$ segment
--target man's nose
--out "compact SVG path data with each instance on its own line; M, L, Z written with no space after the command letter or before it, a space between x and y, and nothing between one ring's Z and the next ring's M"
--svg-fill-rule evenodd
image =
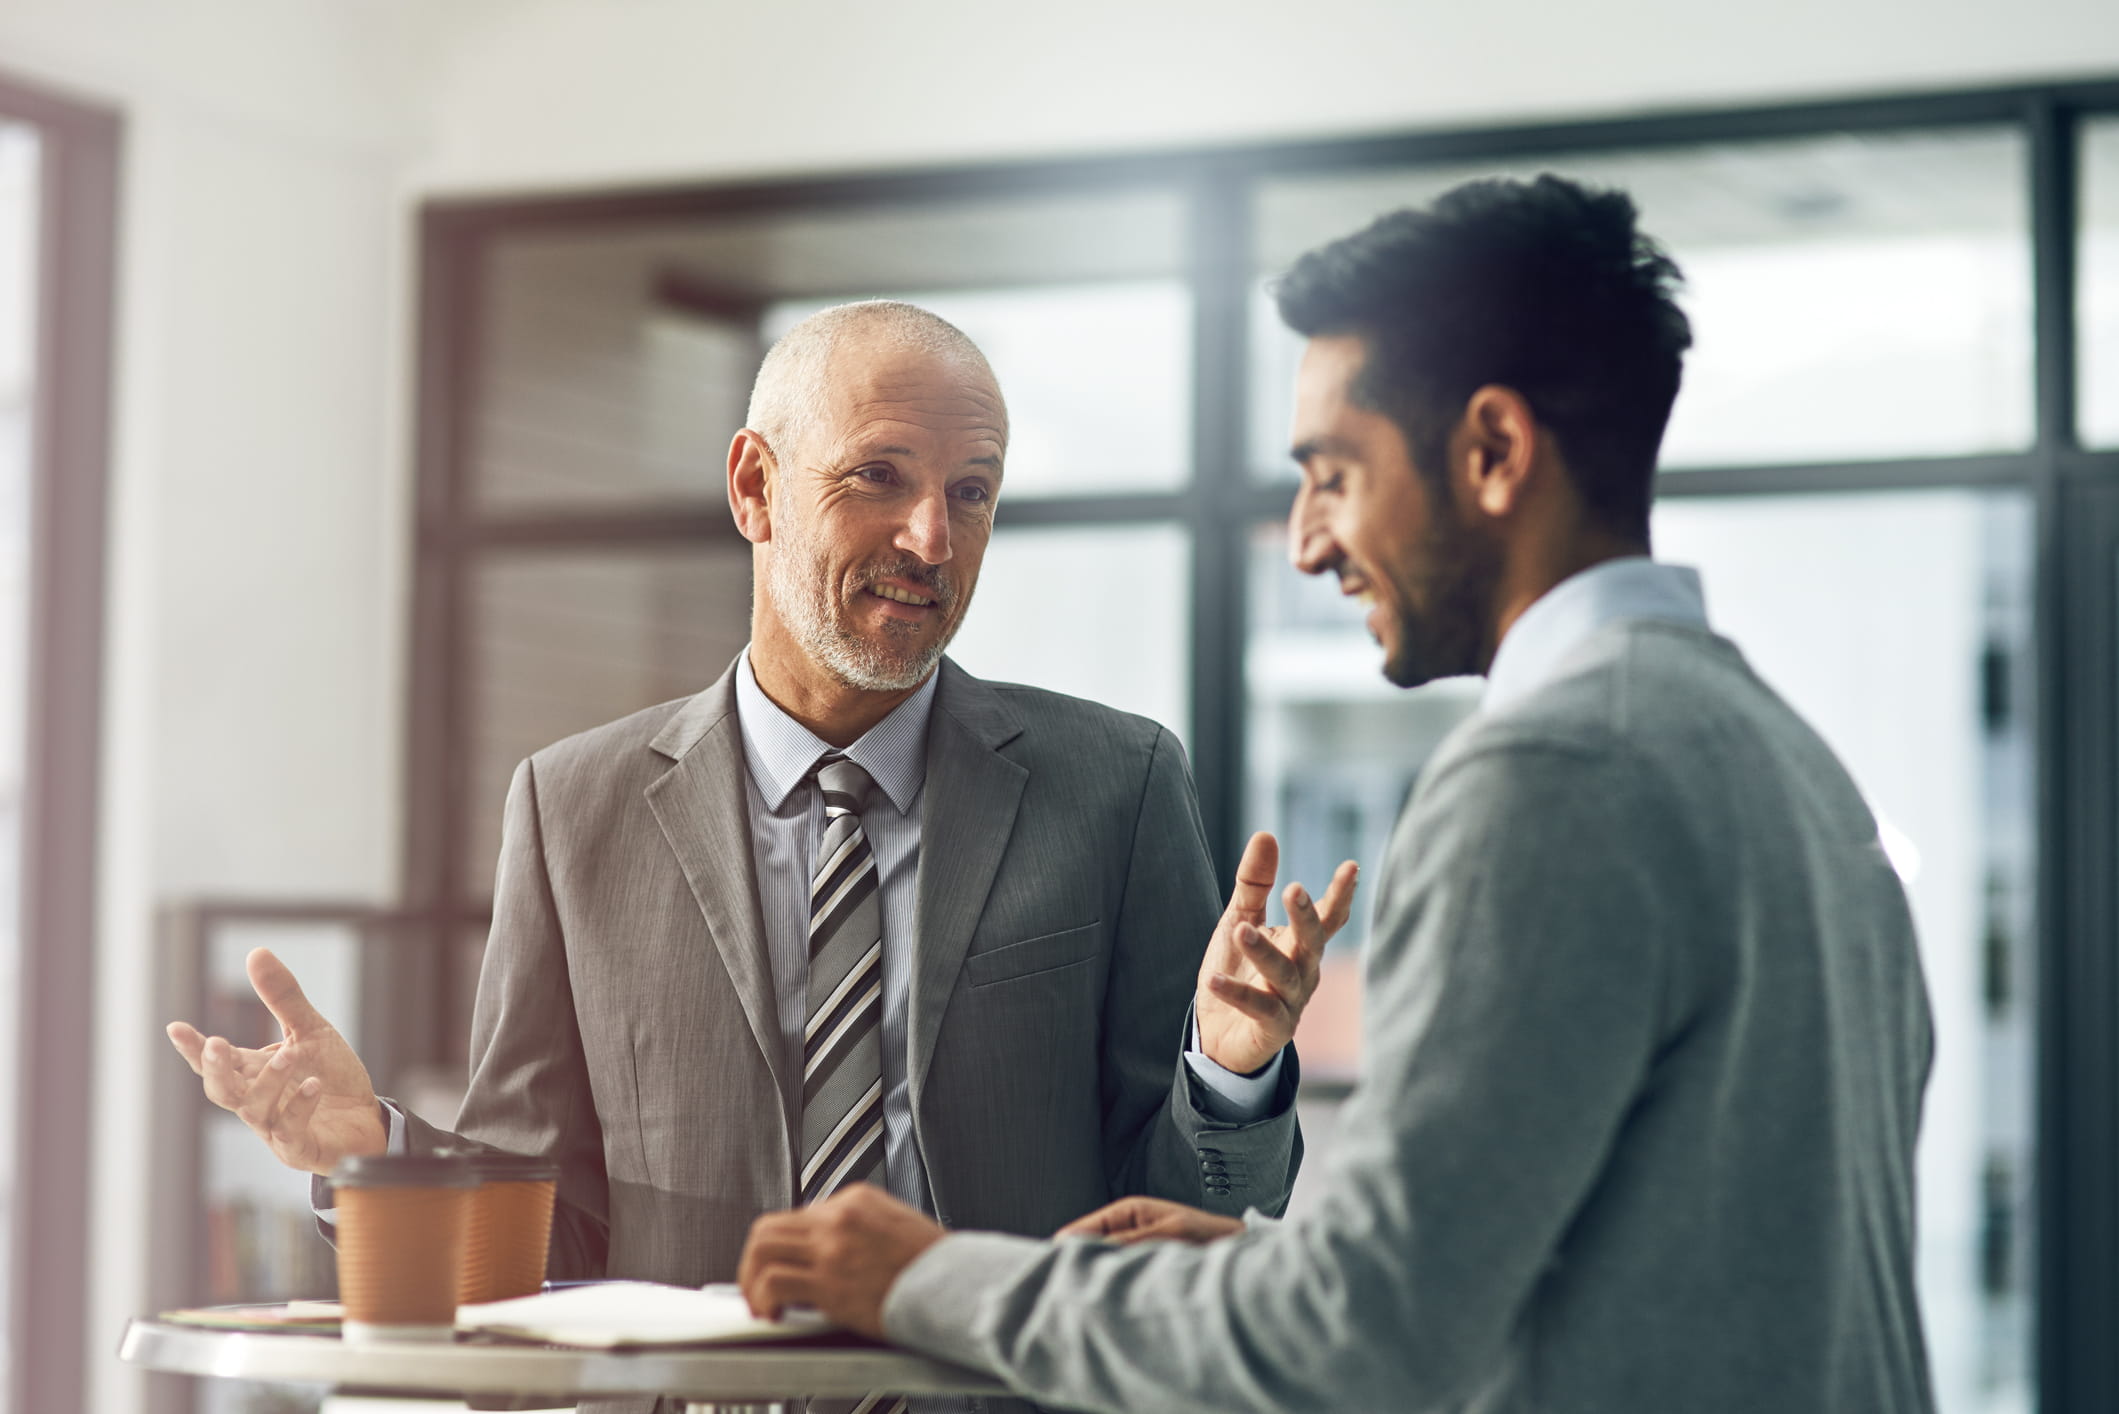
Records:
M896 541L897 547L918 556L925 564L938 565L951 559L949 507L946 490L920 496L912 505Z
M1294 568L1305 574L1317 574L1329 569L1334 559L1329 537L1324 531L1308 486L1304 483L1298 487L1287 525L1289 559Z

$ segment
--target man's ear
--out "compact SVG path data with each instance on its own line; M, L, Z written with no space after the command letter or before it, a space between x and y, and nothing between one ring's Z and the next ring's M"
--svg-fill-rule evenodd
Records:
M777 471L770 446L760 434L745 427L736 433L729 448L727 468L727 486L730 509L739 532L753 544L762 544L771 541L771 509Z
M1536 469L1542 431L1522 394L1503 385L1486 385L1476 390L1468 402L1460 430L1460 456L1470 483L1471 503L1490 519L1505 519L1518 509Z

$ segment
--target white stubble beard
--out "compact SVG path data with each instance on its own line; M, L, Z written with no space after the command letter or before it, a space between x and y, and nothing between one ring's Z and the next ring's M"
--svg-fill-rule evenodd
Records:
M962 618L909 661L884 649L846 626L842 612L832 599L827 576L802 542L800 557L785 553L790 543L783 537L768 558L768 588L776 611L803 652L849 686L874 692L901 692L915 688L934 670ZM919 626L886 621L884 633L917 632ZM951 594L937 587L937 612L949 612Z

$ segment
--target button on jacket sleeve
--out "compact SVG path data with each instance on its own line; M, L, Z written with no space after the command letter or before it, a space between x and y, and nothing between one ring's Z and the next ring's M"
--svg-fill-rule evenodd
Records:
M1271 1090L1233 1104L1205 1085L1188 1057L1172 1071L1172 1060L1191 1040L1190 1004L1203 951L1219 911L1188 771L1175 739L1162 732L1156 741L1143 791L1105 994L1105 1099L1107 1135L1140 1134L1129 1147L1107 1141L1107 1152L1124 1156L1110 1183L1113 1195L1151 1194L1234 1215L1254 1206L1274 1213L1284 1210L1302 1148L1291 1108L1298 1074L1292 1047L1275 1058ZM1136 1112L1153 1095L1157 1109L1136 1131ZM1179 1030L1147 1020L1152 1018L1183 1018Z

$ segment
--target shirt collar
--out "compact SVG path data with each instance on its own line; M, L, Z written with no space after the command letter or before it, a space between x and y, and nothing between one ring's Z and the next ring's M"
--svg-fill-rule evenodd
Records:
M1489 669L1482 707L1492 712L1520 700L1551 679L1572 651L1603 626L1622 620L1654 620L1708 627L1700 578L1694 569L1659 563L1645 557L1626 557L1603 562L1569 577L1535 601L1508 630Z
M778 811L795 788L807 779L821 757L834 750L774 703L758 684L746 650L738 660L735 685L738 720L749 774L770 809ZM926 732L940 673L931 673L915 692L841 753L865 768L901 815L909 814L924 782Z

